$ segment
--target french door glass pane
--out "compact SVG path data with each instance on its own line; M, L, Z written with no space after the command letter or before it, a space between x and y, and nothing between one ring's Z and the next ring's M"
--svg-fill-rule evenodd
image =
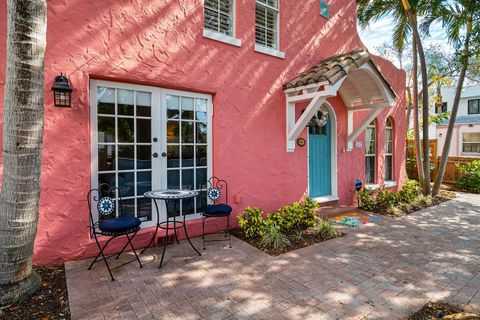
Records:
M167 113L167 118L172 119L179 119L179 102L180 98L177 96L172 96L168 95L166 99Z
M149 145L137 145L137 156L136 154L137 169L150 169L152 168L151 157L152 152L151 151L151 146Z
M195 189L194 186L194 169L183 169L182 172L182 188L185 189L191 190Z
M179 189L180 187L180 171L178 170L168 170L167 173L167 188L170 189Z
M99 187L101 184L107 184L111 186L115 186L116 185L115 180L116 180L115 175L115 173L100 173L98 176L98 183Z
M115 142L115 118L113 117L105 117L99 116L98 119L98 143L110 143Z
M144 193L149 191L152 190L152 184L151 179L152 181L152 176L151 171L144 171L140 172L137 172L137 196L143 196Z
M145 92L136 92L136 106L137 110L136 111L136 115L139 116L150 117L151 115L151 93Z
M118 120L118 142L129 143L133 143L134 141L134 119L130 118L117 118Z
M135 216L135 199L131 198L133 199L122 199L121 203L119 200L119 204L121 209L119 214L122 216Z
M148 221L152 220L152 200L147 198L139 197L141 198L137 198L137 217L143 221Z
M205 122L207 121L207 100L205 99L195 99L195 103L196 119L197 120Z
M207 168L196 169L196 189L206 189L207 183Z
M207 166L207 146L205 145L197 145L196 148L196 166Z
M183 119L193 119L194 115L194 104L193 106L194 100L195 99L191 98L182 97L181 100L182 107L181 105L182 112L181 117Z
M117 100L118 114L121 115L134 115L134 91L130 90L117 90Z
M97 90L98 103L97 104L97 113L100 114L115 114L115 90L110 88L102 87L98 87Z
M174 170L169 169L167 175L167 184L168 188L179 188L195 190L199 190L206 186L207 172L207 129L208 125L207 118L207 100L190 97L170 95L166 97L167 105L167 117L173 118L178 116L172 110L180 110L179 120L169 120L167 123L167 168L179 168ZM202 207L198 204L194 205L198 208Z
M207 124L203 122L197 122L196 125L196 135L197 143L206 143L207 141Z
M167 167L170 168L174 168L179 167L180 163L180 156L179 149L179 145L171 145L167 146Z
M182 167L193 167L194 165L194 146L192 145L185 145L183 146L182 147Z
M118 175L118 186L121 198L122 197L129 197L134 196L135 184L135 176L134 172L119 172Z
M150 119L137 119L137 142L140 143L150 143L151 141L151 130Z
M182 135L181 140L182 138L182 143L193 143L194 141L194 126L193 122L182 121Z
M134 169L135 165L134 160L135 159L134 152L134 145L119 145L118 148L118 169L121 170L130 170Z
M125 89L108 88L100 86L97 90L97 98L98 164L98 184L106 183L119 188L119 195L122 199L117 215L142 216L144 221L151 219L151 200L143 201L143 193L152 189L152 164L151 125L152 93Z
M178 143L179 141L179 121L168 121L167 126L167 143Z
M98 148L98 170L101 171L110 171L115 170L115 161L116 163L115 154L115 146L113 145L99 145Z

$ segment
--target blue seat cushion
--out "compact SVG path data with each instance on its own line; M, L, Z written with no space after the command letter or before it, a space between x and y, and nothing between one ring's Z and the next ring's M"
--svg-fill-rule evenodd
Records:
M232 211L232 207L226 204L219 204L215 205L207 205L205 209L205 215L229 215Z
M141 224L141 220L135 217L122 216L116 218L110 219L104 222L99 225L99 229L104 232L113 233L120 233L128 231L137 229Z

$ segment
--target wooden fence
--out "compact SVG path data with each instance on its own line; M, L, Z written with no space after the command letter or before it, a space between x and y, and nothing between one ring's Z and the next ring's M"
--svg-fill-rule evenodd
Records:
M475 160L480 160L480 158L455 157L449 157L447 161L447 163L445 173L443 180L444 183L448 183L452 184L456 183L456 182L460 176L460 173L458 169L458 165L465 164L466 164ZM441 160L441 157L438 157L436 163L434 173L436 176L437 169L439 164Z
M475 160L480 160L480 158L454 157L448 157L447 164L443 181L444 183L453 184L457 181L460 176L460 173L458 169L458 165L465 164ZM407 174L409 178L418 179L418 175L416 166L415 151L414 142L411 140L407 140ZM435 179L440 161L441 161L441 157L437 155L437 140L429 140L430 154L430 160L434 167L431 173L431 178L432 182Z

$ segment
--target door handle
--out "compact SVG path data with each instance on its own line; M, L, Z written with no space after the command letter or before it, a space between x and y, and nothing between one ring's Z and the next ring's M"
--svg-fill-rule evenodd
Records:
M167 153L166 152L162 152L161 156L163 157L167 157Z
M158 140L157 136L156 138L155 136L153 139L153 142L157 142Z
M158 157L158 153L154 152L156 153L153 153L153 157L156 158Z

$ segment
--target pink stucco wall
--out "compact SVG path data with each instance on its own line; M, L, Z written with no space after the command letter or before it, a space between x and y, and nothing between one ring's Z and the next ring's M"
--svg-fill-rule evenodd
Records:
M328 56L363 47L356 30L355 0L331 0L331 19L319 17L319 0L281 1L281 49L286 55L285 60L254 52L254 33L255 1L237 0L237 37L243 42L240 48L203 38L203 5L201 0L163 0L155 1L96 0L73 1L48 0L48 32L45 75L45 129L40 216L34 256L35 263L59 262L91 256L97 250L88 234L88 211L85 199L90 186L90 163L89 80L93 78L212 93L215 112L213 120L213 173L228 180L230 196L238 195L241 202L234 204L234 212L238 214L245 206L259 206L268 212L298 199L307 190L307 148L299 148L293 153L285 152L285 98L281 85ZM404 93L405 74L390 63L377 58L382 71L400 97L397 107L378 116L378 163L379 183L383 182L384 124L387 116L392 114L395 124L395 178L400 184L404 179ZM364 179L363 147L344 154L346 131L346 111L341 98L329 99L334 107L338 121L338 178L340 203L351 203L353 199L352 185L356 178ZM74 88L72 109L54 108L50 88L54 78L60 72L67 73ZM4 0L0 5L0 108L3 109L3 93L5 70L6 5ZM144 243L152 230L145 230L137 238L137 245ZM192 222L192 235L199 235L198 222Z

